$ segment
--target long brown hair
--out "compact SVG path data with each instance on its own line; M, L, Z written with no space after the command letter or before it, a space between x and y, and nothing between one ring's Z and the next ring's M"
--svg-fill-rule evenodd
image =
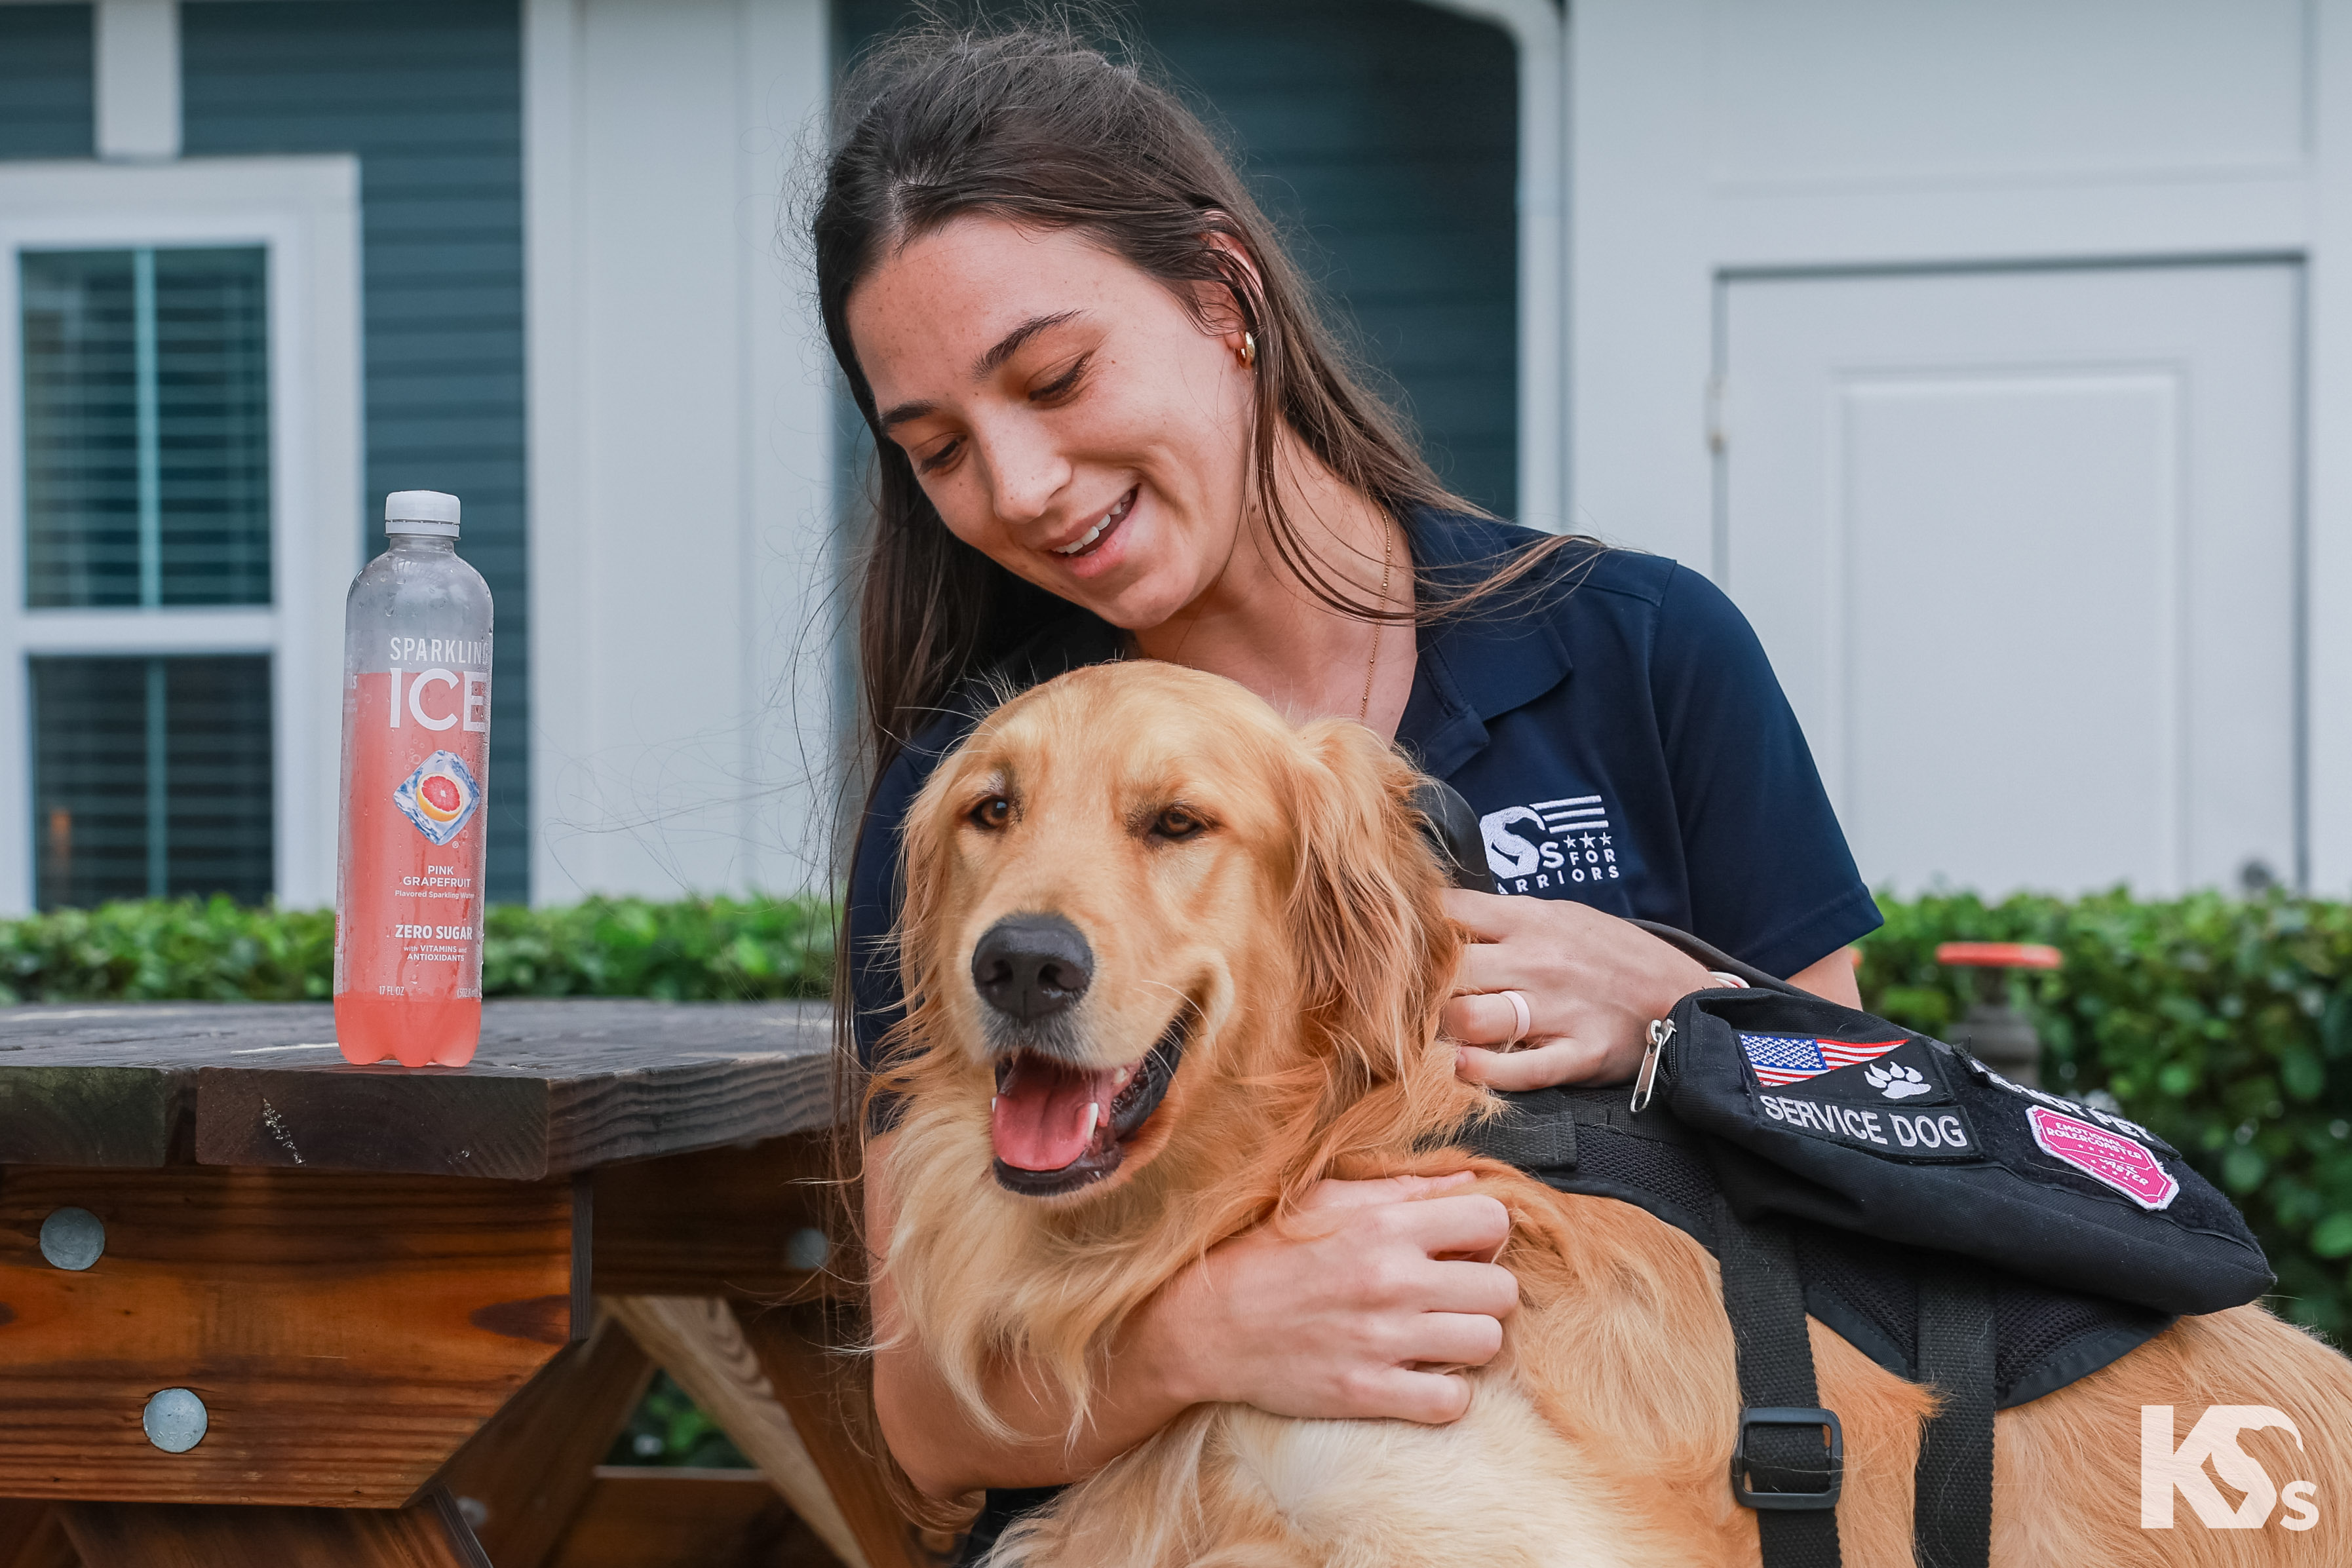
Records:
M1286 432L1348 486L1401 520L1417 507L1473 509L1441 485L1394 412L1371 392L1316 309L1309 288L1202 120L1142 70L1091 47L1066 20L985 33L934 21L892 37L863 57L842 86L821 198L811 225L819 302L826 336L877 444L876 511L856 592L864 762L877 773L961 681L996 663L1063 605L952 536L923 493L906 454L886 438L845 323L849 296L890 248L972 213L1045 228L1080 230L1171 288L1207 328L1198 286L1223 291L1255 343L1253 464L1267 539L1276 556L1326 607L1358 619L1412 620L1419 612L1367 603L1330 573L1284 509L1276 472ZM1541 550L1516 558L1497 578L1517 580Z

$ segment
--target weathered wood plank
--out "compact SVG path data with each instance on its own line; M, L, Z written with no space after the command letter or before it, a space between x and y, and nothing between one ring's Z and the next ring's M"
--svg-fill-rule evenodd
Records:
M166 1164L173 1152L193 1149L195 1079L194 1069L19 1065L0 1055L0 1163L66 1163L106 1166L152 1166Z
M570 1339L575 1249L572 1186L193 1167L142 1172L16 1166L0 1173L0 1490L9 1497L394 1507L407 1502L436 1470ZM148 1441L141 1420L150 1396L162 1388L188 1388L204 1402L209 1426L193 1449L169 1454ZM44 1219L67 1206L88 1209L104 1224L104 1253L81 1272L52 1267L37 1249Z
M594 1279L597 1291L612 1294L677 1296L730 1295L755 1301L796 1300L854 1290L861 1254L850 1241L831 1161L829 1133L812 1133L760 1144L603 1166L594 1173Z
M438 1483L465 1505L484 1549L498 1568L538 1568L577 1514L593 1485L593 1470L652 1381L654 1366L626 1331L608 1316L601 1317L587 1339L563 1352L479 1430L442 1471Z
M531 1180L619 1160L645 1158L804 1131L832 1122L828 1012L822 1003L673 1004L631 999L512 1000L487 1004L482 1049L465 1070L352 1066L334 1051L331 1009L319 1004L139 1006L16 1009L0 1011L0 1163L152 1167L190 1158L209 1165L362 1170Z
M607 1297L603 1301L657 1364L662 1366L761 1470L785 1500L849 1568L871 1568L803 1437L776 1396L726 1301L716 1298Z
M492 1568L455 1510L436 1501L400 1511L148 1505L82 1502L61 1509L67 1532L86 1568Z
M814 1301L764 1308L742 1301L733 1308L748 1343L848 1525L874 1568L941 1568L952 1557L958 1537L919 1529L901 1514L884 1482L883 1448L870 1419L870 1403L862 1379L866 1367L856 1349L866 1338L862 1313L850 1302Z
M590 1500L558 1549L551 1568L837 1568L838 1561L792 1512L758 1471L606 1467L594 1471Z

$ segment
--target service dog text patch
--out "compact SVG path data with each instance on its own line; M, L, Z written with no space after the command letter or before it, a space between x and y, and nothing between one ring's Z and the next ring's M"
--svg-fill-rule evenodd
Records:
M2137 1142L2081 1119L2039 1105L2027 1107L2027 1118L2037 1145L2045 1153L2127 1197L2145 1209L2153 1211L2166 1208L2179 1192L2179 1184L2152 1151Z
M1739 1043L1754 1081L1753 1093L1763 1116L1792 1131L1901 1161L1960 1162L1982 1157L1967 1115L1950 1093L1940 1065L1925 1045L1910 1038L1874 1042L1843 1041L1807 1037L1742 1032Z

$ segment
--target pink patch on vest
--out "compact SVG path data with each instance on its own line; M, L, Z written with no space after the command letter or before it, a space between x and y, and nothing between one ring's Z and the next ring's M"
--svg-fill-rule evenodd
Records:
M2067 1114L2037 1105L2027 1108L2027 1117L2037 1145L2049 1155L2126 1196L2147 1210L2166 1208L2178 1194L2180 1186L2151 1151L2139 1143Z

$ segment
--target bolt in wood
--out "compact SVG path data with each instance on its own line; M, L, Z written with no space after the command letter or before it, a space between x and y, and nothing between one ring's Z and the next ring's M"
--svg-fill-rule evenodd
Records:
M106 1240L104 1225L91 1211L77 1207L60 1207L46 1217L39 1232L38 1247L45 1260L58 1269L77 1271L87 1270L103 1255Z

